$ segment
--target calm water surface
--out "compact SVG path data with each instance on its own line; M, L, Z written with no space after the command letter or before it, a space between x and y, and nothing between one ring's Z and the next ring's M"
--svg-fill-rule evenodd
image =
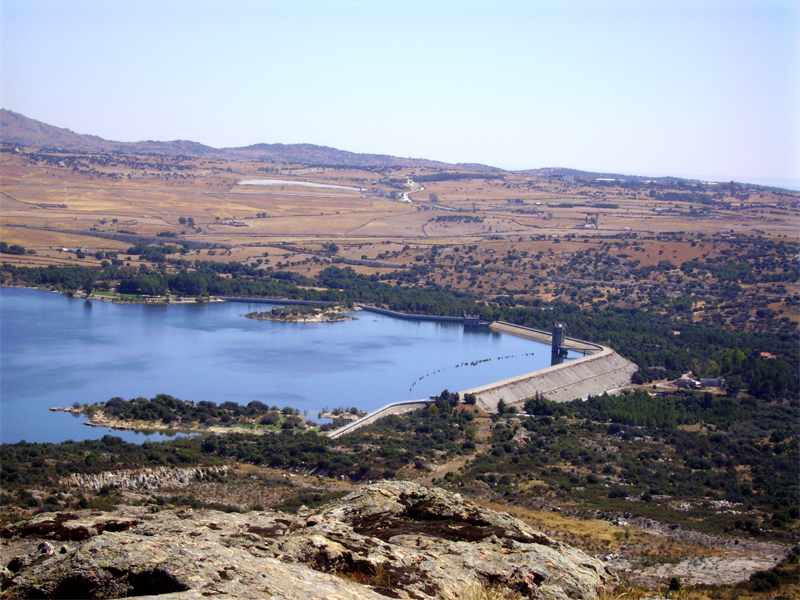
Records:
M295 407L314 419L323 407L355 406L368 412L394 401L425 398L446 388L454 392L548 366L551 354L547 345L489 331L466 329L457 324L409 321L366 312L353 313L357 320L335 323L304 324L258 321L240 316L248 312L269 310L269 305L238 303L193 304L166 306L124 305L75 299L43 291L6 288L0 289L0 441L54 442L99 438L110 430L86 427L84 418L48 411L49 407L105 401L117 395L126 399L165 393L184 400L246 403L255 400L271 405ZM147 436L131 432L112 432L128 441L143 441ZM487 358L493 359L475 366L455 366Z

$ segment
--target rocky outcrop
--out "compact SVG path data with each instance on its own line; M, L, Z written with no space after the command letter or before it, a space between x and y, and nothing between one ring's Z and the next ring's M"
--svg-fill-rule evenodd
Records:
M615 580L600 561L548 537L511 516L486 509L455 494L406 482L380 482L366 487L315 512L305 511L296 516L275 512L227 513L205 510L151 512L149 507L122 507L111 513L44 514L3 530L3 598L111 598L164 595L180 600L212 596L246 598L373 600L388 597L420 600L464 597L469 592L492 584L524 598L596 600L599 591Z
M211 475L224 475L228 470L228 466L192 467L187 468L159 467L103 472L96 474L71 474L60 481L61 485L85 488L97 491L106 486L124 489L134 489L147 490L165 487L179 487L187 485L196 480Z

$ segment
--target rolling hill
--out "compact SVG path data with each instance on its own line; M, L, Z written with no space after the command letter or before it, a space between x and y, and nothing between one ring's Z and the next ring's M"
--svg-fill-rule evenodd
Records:
M493 167L477 164L453 164L423 159L403 158L387 155L355 153L312 144L298 144L264 143L238 148L215 148L188 140L124 142L110 141L97 136L80 134L35 120L5 109L0 109L0 139L2 143L23 146L89 152L113 152L174 155L234 160L245 160L359 167L421 167L439 169L456 169L474 171L501 171Z

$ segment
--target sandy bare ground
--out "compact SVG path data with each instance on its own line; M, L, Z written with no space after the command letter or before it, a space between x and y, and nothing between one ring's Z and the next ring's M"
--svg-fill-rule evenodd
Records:
M630 571L620 565L615 565L613 560L606 563L611 567L628 572L630 580L639 585L652 589L678 576L683 585L732 585L749 579L751 575L758 571L771 569L785 557L786 552L774 553L767 548L760 552L756 550L726 552L723 556L715 557L690 558L675 564L666 564Z
M674 529L657 522L642 519L630 523L634 527L639 527L639 541L628 548L623 546L619 552L603 557L609 566L622 573L633 583L652 589L659 584L667 583L672 577L678 577L684 585L730 585L746 580L757 571L771 569L783 559L790 549L788 545L742 537L710 535L678 528ZM641 565L634 556L637 551L646 549L648 537L654 543L659 540L680 544L686 544L687 548L681 560L646 566Z

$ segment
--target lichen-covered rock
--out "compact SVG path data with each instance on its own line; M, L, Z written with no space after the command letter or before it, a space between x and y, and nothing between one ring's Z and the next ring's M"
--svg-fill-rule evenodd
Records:
M547 546L559 546L557 542L507 514L486 509L473 502L463 500L461 496L438 488L429 488L408 482L386 482L366 487L322 510L315 519L322 521L340 521L348 524L359 533L373 535L385 540L391 537L397 531L404 533L418 532L440 538L458 541L478 541L492 536L527 543L536 543Z
M405 482L384 482L371 485L314 513L295 516L274 512L231 514L205 510L149 512L143 507L123 507L112 513L43 514L28 522L6 528L3 533L10 545L5 548L2 598L112 598L169 594L170 598L183 599L208 597L345 600L392 598L426 599L459 597L461 591L491 583L535 599L596 599L598 591L614 579L600 562L571 547L551 539L509 515L488 510L453 493ZM42 538L69 541L55 553L51 544L38 542ZM15 543L30 550L28 555L9 555Z

